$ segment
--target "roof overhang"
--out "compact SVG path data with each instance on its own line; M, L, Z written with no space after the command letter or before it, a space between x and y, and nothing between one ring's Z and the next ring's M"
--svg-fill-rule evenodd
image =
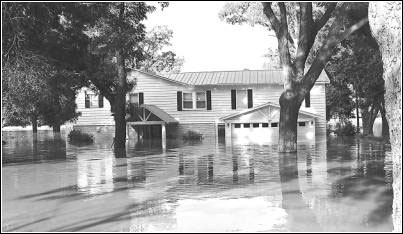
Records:
M257 106L253 108L248 109L241 111L240 112L225 116L220 118L220 120L224 121L229 119L234 118L251 113L259 110L270 106L272 107L281 108L279 107L281 106L271 102L267 102L267 103ZM317 118L320 117L319 115L309 112L301 110L298 112L301 114L303 114L313 118Z

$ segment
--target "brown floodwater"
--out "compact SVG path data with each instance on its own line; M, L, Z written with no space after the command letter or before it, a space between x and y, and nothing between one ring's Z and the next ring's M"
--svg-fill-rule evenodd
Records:
M168 140L166 150L162 149L160 141L128 142L126 158L115 157L111 148L112 134L98 133L93 145L81 146L69 144L64 134L55 135L50 131L40 131L35 138L30 131L3 132L2 161L2 231L90 231L171 232L230 232L332 231L392 231L392 165L389 145L382 141L353 138L317 137L313 142L299 144L297 154L278 154L276 145L260 144L238 144L205 139L201 142L184 142L180 140Z

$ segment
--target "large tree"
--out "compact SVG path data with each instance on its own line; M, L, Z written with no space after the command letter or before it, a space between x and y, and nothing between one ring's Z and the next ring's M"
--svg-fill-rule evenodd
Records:
M383 64L383 77L385 81L385 87L386 91L385 95L386 115L390 128L390 141L392 150L393 170L393 189L394 193L393 212L393 218L394 232L402 233L402 177L401 173L402 153L402 98L401 87L402 83L401 78L402 71L401 67L402 57L402 50L401 46L402 40L402 6L401 2L371 2L369 6L369 12L368 14L371 30L378 44L381 52Z
M2 4L2 29L3 35L2 39L3 77L3 85L8 88L3 90L6 97L5 110L11 114L6 116L12 123L25 125L30 117L35 132L37 121L40 117L42 122L51 124L57 132L60 128L60 124L77 116L73 105L76 87L83 82L76 83L79 77L77 74L85 68L83 60L88 43L87 36L81 32L88 17L83 13L85 9L80 3L27 3L9 2ZM60 96L69 96L69 108L63 108L67 105L59 105ZM32 88L28 93L27 82ZM64 89L57 88L64 85ZM18 121L13 121L17 116Z
M328 109L335 110L338 101L354 97L356 105L361 109L363 130L363 134L372 136L374 122L379 112L384 116L384 82L382 76L382 62L377 44L369 33L356 33L337 46L335 50L335 54L331 57L326 67L327 72L332 77L330 86L328 90L329 95L336 90L340 93L344 93L348 91L345 86L349 86L354 92L354 96L351 92L350 96L340 97L334 100L328 100L333 105ZM345 105L338 109L343 115L343 111L351 109L349 105ZM383 127L387 128L387 122L383 121Z
M127 69L130 64L135 64L143 60L139 43L143 41L146 33L144 24L141 22L147 17L147 13L152 11L156 8L148 5L144 2L117 2L113 3L90 3L94 19L96 19L95 25L88 28L87 33L91 39L91 54L88 58L89 64L87 75L102 95L106 97L110 103L115 122L115 129L114 148L119 154L124 153L126 134L126 124L125 120L126 104L126 93L135 85L127 81Z
M309 92L315 83L331 55L335 46L361 27L367 24L368 21L365 9L365 3L319 3L313 4L309 2L293 3L287 3L281 2L277 3L265 2L262 5L262 12L266 18L259 17L260 24L264 24L275 32L278 43L278 48L281 66L284 72L284 90L279 99L280 105L279 146L278 148L280 152L293 152L297 150L297 120L300 107L305 97ZM247 12L247 5L243 8L241 8L241 12ZM229 18L234 15L240 15L237 13L231 13L226 17ZM306 67L307 63L311 66ZM245 18L240 17L242 21Z

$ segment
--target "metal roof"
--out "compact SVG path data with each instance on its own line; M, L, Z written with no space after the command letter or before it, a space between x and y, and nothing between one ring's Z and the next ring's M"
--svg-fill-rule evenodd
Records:
M184 84L197 86L204 85L248 85L271 84L276 84L283 85L284 73L280 70L242 70L238 71L217 71L195 72L188 72L168 74L160 75L168 80ZM327 83L330 82L324 70L323 70L318 79L317 82L323 82Z
M143 104L139 106L142 107L143 107L148 110L153 114L159 118L163 121L168 124L177 123L178 123L178 121L170 115L163 110L154 105L149 105Z

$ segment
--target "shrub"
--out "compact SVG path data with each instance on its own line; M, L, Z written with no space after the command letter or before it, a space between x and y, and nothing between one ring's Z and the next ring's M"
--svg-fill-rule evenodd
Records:
M75 130L74 128L68 135L69 142L73 144L90 144L94 142L94 138L93 135L81 132L80 130Z
M341 124L337 124L337 126L335 132L337 135L342 136L354 136L356 133L356 129L354 125L352 125L351 121L346 121L342 126Z
M190 130L188 131L183 135L183 139L186 140L201 140L203 139L203 135L200 133L193 131Z

